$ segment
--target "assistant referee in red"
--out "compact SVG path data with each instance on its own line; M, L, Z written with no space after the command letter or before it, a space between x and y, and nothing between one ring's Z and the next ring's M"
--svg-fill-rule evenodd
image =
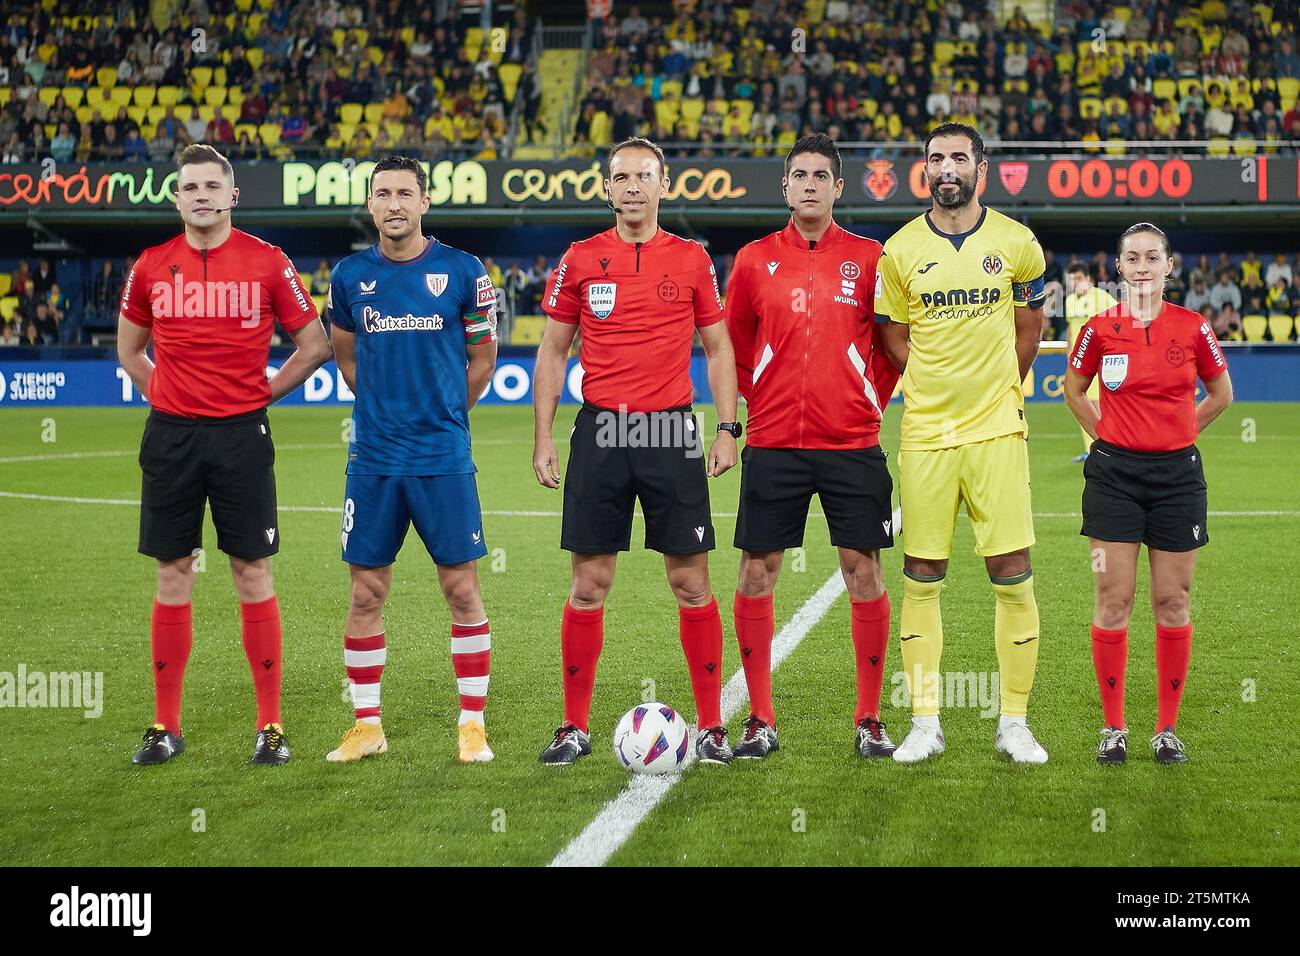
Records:
M1165 283L1174 266L1168 237L1160 228L1145 222L1133 225L1121 235L1117 265L1127 293L1122 302L1091 318L1080 332L1069 361L1064 388L1065 401L1095 443L1084 465L1083 534L1090 538L1096 587L1091 643L1105 722L1097 761L1104 764L1124 764L1127 754L1124 694L1128 628L1135 592L1137 560L1142 543L1147 545L1151 574L1151 598L1156 624L1155 650L1159 709L1151 742L1157 762L1185 763L1188 757L1175 729L1190 658L1191 637L1190 594L1198 549L1208 543L1208 502L1202 455L1194 440L1229 406L1233 393L1226 362L1212 329L1199 314L1163 300ZM1101 379L1100 409L1085 394L1095 376ZM1203 382L1208 396L1196 403L1197 379Z
M152 614L151 641L156 713L132 762L158 765L185 751L180 719L183 676L192 645L191 598L195 581L194 557L201 547L205 504L210 502L218 547L228 555L241 606L242 636L256 692L257 712L253 764L282 764L290 758L280 714L281 664L281 619L272 581L270 557L279 549L273 445L266 407L302 384L332 354L324 329L292 263L280 249L232 227L230 213L239 200L231 162L209 145L191 145L179 156L176 205L185 229L179 237L141 253L125 282L118 327L118 360L151 406L141 442L142 491L139 551L157 559L157 591ZM297 348L272 379L266 373L271 335L277 319ZM152 339L153 361L145 351Z

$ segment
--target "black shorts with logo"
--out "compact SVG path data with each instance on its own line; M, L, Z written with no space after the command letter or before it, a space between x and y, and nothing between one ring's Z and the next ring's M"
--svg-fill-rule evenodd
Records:
M832 545L866 552L893 547L892 495L893 487L884 452L880 447L847 450L783 449L746 446L743 450L740 503L734 544L738 548L757 555L801 546L811 497L817 493L829 527Z
M139 552L167 562L189 555L201 547L205 502L210 502L219 550L243 560L254 560L276 554L280 543L274 473L274 450L268 417L264 409L242 415L219 419L187 419L151 410L144 429L139 457L142 474L142 485Z
M665 554L692 554L710 551L715 547L705 464L706 445L690 406L653 413L620 413L584 403L577 415L570 439L570 454L565 472L561 548L580 554L606 554L629 550L635 500L639 499L645 521L645 548Z
M1084 465L1085 484L1082 499L1083 525L1080 534L1103 541L1144 543L1150 548L1173 552L1187 552L1209 543L1207 520L1207 486L1200 452L1195 445L1180 450L1160 452L1134 451L1097 439Z

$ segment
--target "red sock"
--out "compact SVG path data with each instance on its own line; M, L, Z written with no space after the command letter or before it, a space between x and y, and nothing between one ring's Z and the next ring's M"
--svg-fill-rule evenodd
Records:
M722 625L717 601L714 597L707 606L701 607L679 607L679 634L688 665L697 711L697 725L700 730L722 725L720 709L722 644Z
M851 630L855 653L857 688L857 702L854 719L855 724L864 718L878 718L890 624L890 604L887 591L874 601L860 601L851 599Z
M460 724L476 718L479 723L484 723L484 713L489 682L491 646L489 622L485 620L477 624L460 624L453 622L451 628L451 646L453 669L456 677L461 710Z
M282 635L280 611L277 598L273 596L263 601L241 604L242 634L244 648L253 676L258 711L256 727L260 729L267 724L281 722L280 703L282 660Z
M1156 626L1156 661L1158 696L1158 718L1156 726L1156 733L1176 725L1190 658L1192 626L1190 621L1185 625L1178 627Z
M167 605L154 600L151 624L151 648L155 693L155 722L172 732L180 736L180 712L184 673L192 645L192 605L188 603L177 605Z
M734 625L741 654L742 666L749 695L751 713L769 726L775 727L771 675L771 649L774 632L773 596L749 597L736 591L733 606Z
M1094 624L1091 628L1092 653L1101 699L1104 721L1107 727L1124 728L1125 676L1128 651L1128 634L1127 627L1119 629L1104 629Z
M589 610L578 610L566 601L563 613L561 636L565 721L587 733L597 665L603 644L603 607Z
M386 635L382 631L376 635L364 637L344 636L344 651L345 667L356 720L377 723L381 723L381 684L383 671L386 663Z

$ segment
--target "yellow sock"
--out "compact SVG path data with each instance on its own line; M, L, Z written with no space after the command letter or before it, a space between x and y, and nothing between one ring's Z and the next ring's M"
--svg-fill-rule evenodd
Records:
M939 688L943 685L938 672L942 652L943 638L940 605L941 580L920 581L904 574L904 595L900 619L900 640L903 664L911 693L913 716L937 716L939 709Z
M1039 615L1033 591L1031 573L1027 573L1022 580L1011 579L1014 583L992 583L996 601L995 626L995 638L1000 671L1000 693L1001 715L1021 717L1026 716L1028 697L1034 681L1039 644Z

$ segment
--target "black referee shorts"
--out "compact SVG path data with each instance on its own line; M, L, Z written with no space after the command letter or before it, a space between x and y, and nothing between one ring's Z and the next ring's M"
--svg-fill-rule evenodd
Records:
M1207 488L1201 455L1195 445L1180 450L1164 452L1133 451L1097 439L1084 465L1085 484L1082 499L1083 524L1081 535L1111 542L1139 542L1157 550L1184 552L1197 549L1209 542Z
M564 480L561 548L579 554L606 554L629 550L635 501L639 498L645 521L645 548L665 554L695 554L713 550L715 546L704 457L707 450L698 423L689 406L652 413L621 413L584 404L577 414L570 439L570 452Z
M201 547L205 502L210 502L219 550L246 561L275 555L280 543L274 473L274 448L266 410L220 419L188 419L153 411L149 414L142 438L139 460L142 471L142 485L139 552L166 562L187 556Z
M810 499L817 493L829 527L832 545L866 552L893 547L892 482L881 447L847 450L782 449L746 446L743 450L740 502L734 543L737 548L757 555L802 546Z

